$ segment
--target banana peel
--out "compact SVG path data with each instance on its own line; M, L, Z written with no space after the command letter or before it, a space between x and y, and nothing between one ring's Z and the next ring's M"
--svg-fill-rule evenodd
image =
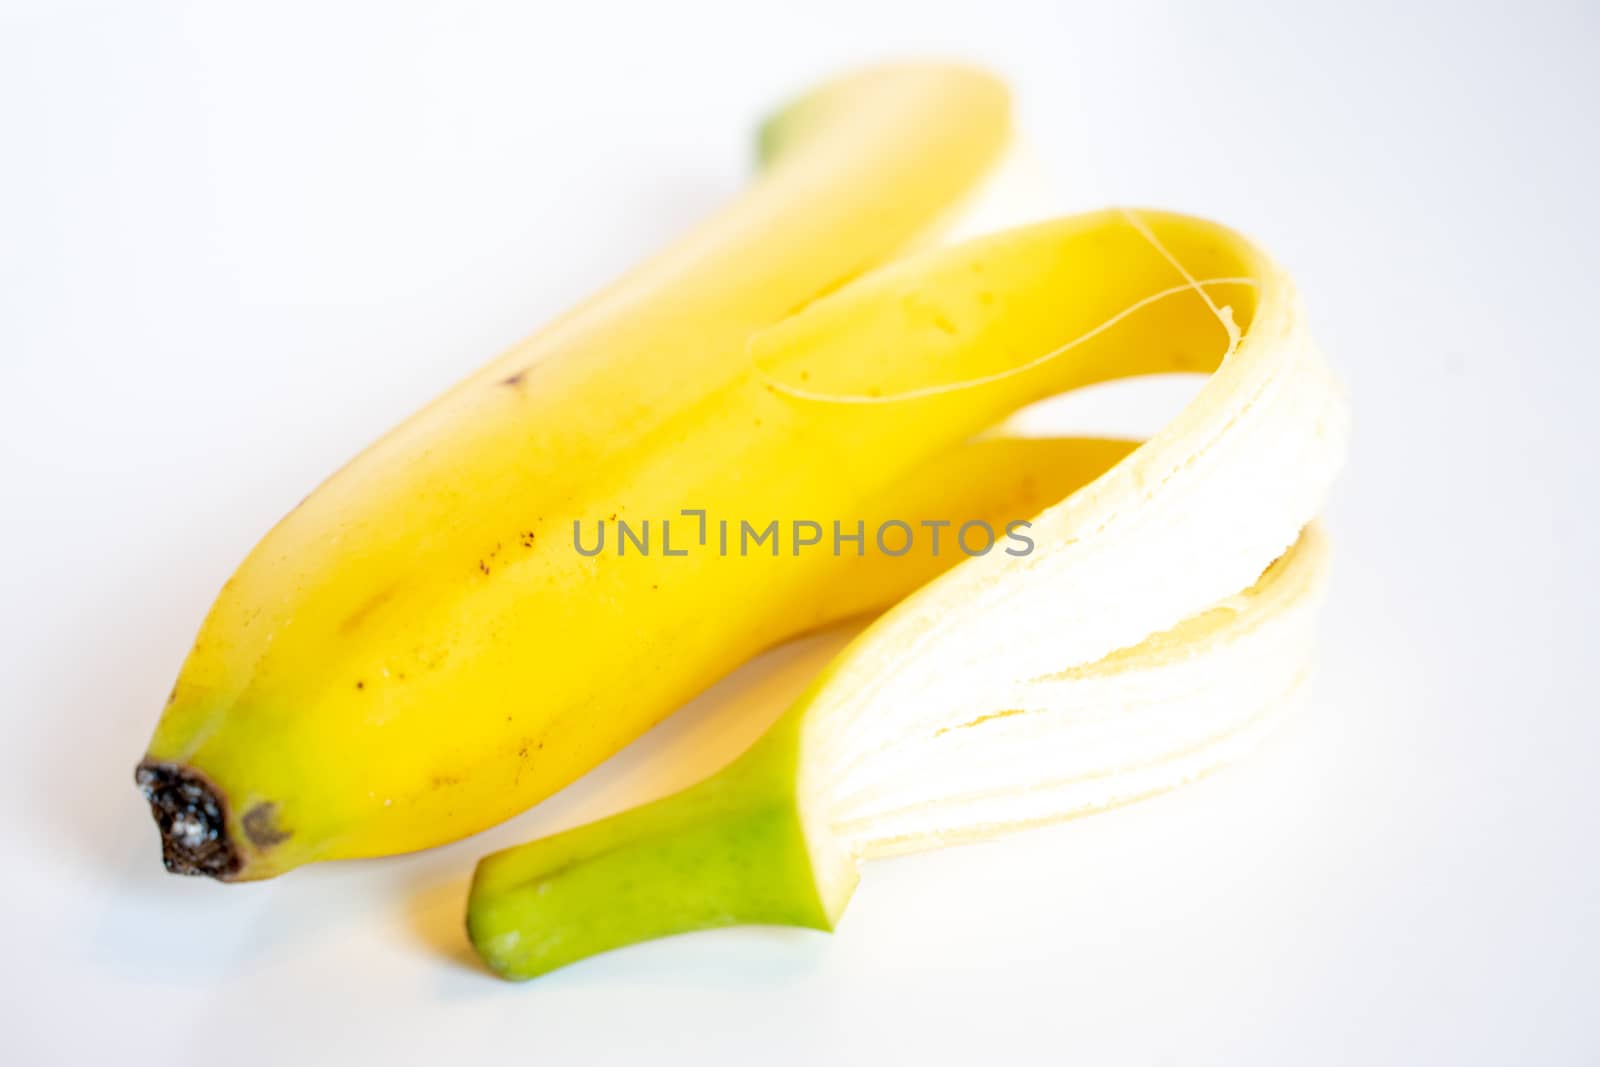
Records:
M1309 338L1290 279L1246 239L1208 221L1153 211L1114 210L1036 223L953 244L1015 152L1006 90L986 73L947 64L904 64L857 73L813 92L762 129L763 174L746 195L672 248L457 385L332 476L265 537L225 587L203 625L136 775L158 825L167 868L231 881L270 877L308 862L404 852L459 838L510 817L570 782L756 651L842 618L885 609L748 754L700 785L632 812L485 858L474 880L467 921L474 945L497 974L522 979L643 939L741 921L832 928L866 858L984 836L1124 803L1202 775L1246 747L1302 685L1328 552L1313 521L1342 458L1347 419L1342 395ZM576 550L583 523L659 520L691 508L739 524L793 516L864 525L1024 521L1032 551L805 553L588 554ZM1031 401L1098 382L1167 371L1210 375L1198 397L1152 441L1022 440L985 432Z
M845 649L762 740L706 782L636 810L486 857L476 871L468 906L468 935L485 964L504 977L523 980L619 946L696 929L754 922L831 930L844 911L864 859L976 839L1115 807L1203 776L1249 747L1299 692L1311 668L1315 614L1328 573L1327 541L1313 521L1344 458L1349 423L1345 398L1308 334L1291 279L1245 238L1211 222L1176 215L1119 209L1042 223L894 261L753 337L751 356L777 390L796 405L927 411L992 393L1009 406L1039 395L1127 375L1177 370L1209 374L1199 394L1164 430L1140 446L1102 453L1093 474L1030 519L1037 552L969 557L896 604Z

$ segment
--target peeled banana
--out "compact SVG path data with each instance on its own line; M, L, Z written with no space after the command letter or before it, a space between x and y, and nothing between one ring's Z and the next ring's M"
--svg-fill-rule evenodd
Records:
M1328 551L1314 520L1343 458L1348 421L1343 395L1314 346L1288 275L1238 233L1185 215L1117 209L996 230L992 191L1016 159L1006 90L986 73L946 64L904 64L853 74L806 95L762 129L763 175L740 200L677 245L454 387L331 477L262 539L211 607L136 775L160 829L167 868L229 880L264 878L316 860L398 853L456 839L505 819L573 780L754 652L841 618L885 609L753 748L706 782L650 805L484 859L473 882L467 923L474 946L497 974L524 979L611 948L686 930L746 922L833 928L867 858L999 833L1135 800L1204 774L1249 745L1303 684ZM1096 382L1163 371L1209 374L1197 398L1150 442L1017 439L991 429L1031 401ZM976 551L964 537L974 523L991 535Z
M751 356L778 392L794 405L898 413L992 392L1014 399L1036 380L1054 389L1128 373L1180 369L1211 373L1200 393L1160 434L1125 455L1109 454L1101 473L1030 519L1037 552L970 557L895 605L847 647L762 741L708 781L640 809L487 857L477 869L469 903L469 935L484 961L504 977L528 978L604 950L667 934L740 922L832 928L849 899L861 859L981 837L1134 801L1204 774L1250 743L1299 689L1310 667L1313 617L1328 566L1324 538L1313 523L1344 456L1348 419L1343 395L1311 340L1290 278L1245 239L1215 224L1168 214L1114 210L1030 226L897 260L754 336ZM908 321L908 306L953 327L929 330Z

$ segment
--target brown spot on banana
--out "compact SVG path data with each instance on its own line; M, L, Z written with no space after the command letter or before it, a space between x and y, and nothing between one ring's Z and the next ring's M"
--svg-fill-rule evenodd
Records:
M249 840L259 848L269 848L288 840L291 835L276 824L276 803L264 802L254 806L243 816L242 825Z

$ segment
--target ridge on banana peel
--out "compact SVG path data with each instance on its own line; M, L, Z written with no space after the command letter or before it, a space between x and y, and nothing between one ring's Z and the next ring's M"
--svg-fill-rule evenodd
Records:
M861 859L960 842L1106 809L1171 789L1221 765L1253 743L1299 690L1311 667L1314 618L1327 572L1327 544L1313 521L1343 460L1348 429L1344 396L1311 343L1291 280L1243 237L1207 221L1154 212L1109 211L1037 224L900 260L829 295L754 337L751 356L776 389L796 404L893 412L993 392L1012 397L1161 369L1211 372L1196 398L1151 441L1088 457L1088 443L1053 441L1058 450L1085 449L1073 487L1031 518L1036 551L1021 558L994 553L962 561L895 605L853 641L751 750L700 784L640 808L485 857L476 871L468 904L468 934L479 956L500 976L525 980L612 948L693 930L752 922L832 930L848 903ZM934 309L956 328L932 331L909 319L907 308Z

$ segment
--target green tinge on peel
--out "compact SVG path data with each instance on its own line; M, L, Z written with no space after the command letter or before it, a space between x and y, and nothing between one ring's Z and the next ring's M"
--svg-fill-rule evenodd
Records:
M971 721L938 727L874 717L875 736L839 747L839 726L826 712L852 669L848 654L834 661L760 741L727 768L696 786L638 809L488 856L479 866L469 901L468 930L479 956L500 976L521 981L625 945L692 931L743 924L782 925L832 931L849 901L862 859L968 841L1116 807L1172 789L1231 761L1258 741L1303 683L1312 644L1312 622L1327 568L1326 545L1314 527L1251 588L1211 610L1080 672L1030 680L1018 707L976 715ZM875 753L878 798L852 796L839 779L858 776L862 754ZM865 631L848 651L878 660L886 634L881 624ZM938 749L954 732L970 766L942 763ZM1074 762L1086 760L1100 769L1074 775Z
M789 100L758 124L755 141L755 157L758 168L767 168L794 149L812 132L826 125L836 108L847 107L857 92L860 84L883 72L866 71L817 86Z
M803 124L806 100L802 98L773 113L759 124L756 139L756 162L759 167L768 167L782 154L795 137L797 129Z
M467 932L476 950L491 969L507 979L524 980L614 948L684 932L743 924L783 925L831 931L855 884L855 866L822 850L832 848L825 832L815 848L808 840L796 776L799 768L797 720L792 715L727 768L689 789L612 817L486 857L477 868L469 899Z

